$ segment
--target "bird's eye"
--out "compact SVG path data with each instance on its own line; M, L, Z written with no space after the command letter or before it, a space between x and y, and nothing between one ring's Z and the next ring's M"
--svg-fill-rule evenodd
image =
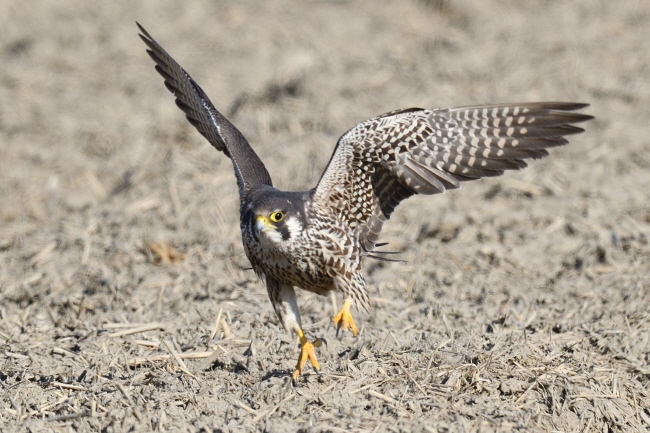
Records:
M273 212L270 216L271 221L276 222L281 222L284 217L284 216L283 212L279 211L275 211L277 212Z

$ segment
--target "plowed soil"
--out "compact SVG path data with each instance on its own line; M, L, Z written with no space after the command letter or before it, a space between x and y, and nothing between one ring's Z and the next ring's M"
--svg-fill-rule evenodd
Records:
M4 0L0 22L0 429L4 431L206 431L304 431L481 432L498 431L637 432L650 430L650 43L650 2L445 0L371 1L121 1L109 2ZM328 340L318 353L324 370L291 380L299 345L277 322L262 282L251 272L241 244L236 183L229 159L212 148L183 117L137 38L137 19L205 89L215 105L243 131L281 189L304 190L315 185L340 135L360 121L397 108L432 108L485 103L554 100L592 103L586 112L597 117L567 145L521 171L464 185L461 191L406 200L396 211L379 239L404 262L364 262L372 303L371 313L354 313L361 335L337 338L329 323L339 299L299 293L303 320L310 335Z

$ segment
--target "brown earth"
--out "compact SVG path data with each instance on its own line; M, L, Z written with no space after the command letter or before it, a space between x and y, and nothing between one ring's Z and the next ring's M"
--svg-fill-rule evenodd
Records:
M228 2L124 1L106 2L5 0L0 17L0 421L2 431L367 431L647 431L650 427L650 203L650 43L650 2L644 1L322 1ZM479 103L554 100L589 102L596 120L585 125L587 132L524 171L464 185L463 190L435 197L416 197L401 205L381 236L407 263L364 263L373 303L372 312L355 314L362 334L337 339L329 325L333 310L331 299L301 293L301 307L310 335L326 337L329 344L318 351L324 372L290 380L298 348L294 338L278 326L263 285L247 268L238 227L236 186L229 160L206 143L175 106L137 36L136 19L199 81L215 103L246 135L282 189L305 189L314 186L340 134L360 121L386 111L412 106L441 107Z

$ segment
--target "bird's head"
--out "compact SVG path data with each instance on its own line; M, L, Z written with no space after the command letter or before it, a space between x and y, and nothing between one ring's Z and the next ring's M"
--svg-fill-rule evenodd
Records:
M286 243L301 235L304 228L304 206L302 201L285 194L269 194L261 199L250 204L248 215L248 221L257 239L262 243L270 243L278 246Z

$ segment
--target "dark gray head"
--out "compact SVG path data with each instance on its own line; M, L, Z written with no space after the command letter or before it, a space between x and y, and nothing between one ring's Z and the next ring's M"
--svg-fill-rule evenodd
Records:
M301 235L306 226L305 209L305 202L309 197L308 192L284 192L269 186L256 186L247 196L242 207L241 218L242 228L248 229L253 236L262 244L273 245L277 247Z

